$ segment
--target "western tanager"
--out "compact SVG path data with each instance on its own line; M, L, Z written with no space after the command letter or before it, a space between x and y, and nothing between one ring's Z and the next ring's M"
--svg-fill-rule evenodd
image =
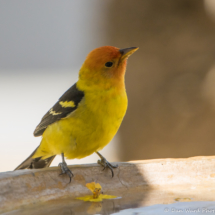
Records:
M96 49L89 53L79 72L79 79L73 86L66 91L58 101L44 116L34 132L34 136L42 136L41 143L29 157L15 169L34 169L48 167L57 154L62 154L62 163L59 164L63 174L67 174L71 178L73 175L65 162L64 157L71 159L77 158L79 159L90 155L95 152L102 158L97 162L105 168L109 168L112 172L113 177L113 170L116 166L110 164L98 151L109 143L116 133L120 126L127 109L127 97L125 89L124 77L126 68L127 58L139 48L134 47L122 49L110 46L105 46Z

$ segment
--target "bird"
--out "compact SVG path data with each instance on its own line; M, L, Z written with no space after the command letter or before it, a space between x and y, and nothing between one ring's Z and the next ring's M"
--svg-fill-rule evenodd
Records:
M125 74L128 57L136 51L139 47L133 47L121 49L111 46L104 46L92 50L87 56L79 71L79 77L77 82L66 91L48 112L44 115L34 132L34 137L42 136L40 144L29 157L20 164L15 170L26 169L36 169L49 167L56 155L61 155L62 161L59 165L61 169L61 174L65 174L69 176L71 182L73 174L67 165L65 158L70 159L80 159L95 153L101 158L97 161L104 168L110 169L112 173L112 178L114 175L113 169L118 166L110 163L98 152L102 149L110 142L117 132L126 113L128 101L125 86Z

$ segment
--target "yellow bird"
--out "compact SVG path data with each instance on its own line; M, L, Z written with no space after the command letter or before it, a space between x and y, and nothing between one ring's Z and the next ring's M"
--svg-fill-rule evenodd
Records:
M96 49L89 53L79 72L79 80L70 88L66 91L58 101L44 116L34 132L34 136L43 136L39 146L25 161L18 166L15 170L24 169L33 169L49 167L56 155L61 154L63 162L59 164L63 174L67 174L71 178L73 175L66 163L64 157L68 159L82 158L90 155L95 152L102 158L97 162L110 170L114 176L112 168L118 167L109 163L98 151L102 149L110 142L118 130L120 126L127 109L127 98L124 80L127 58L139 48L135 47L121 49L110 46L105 46Z

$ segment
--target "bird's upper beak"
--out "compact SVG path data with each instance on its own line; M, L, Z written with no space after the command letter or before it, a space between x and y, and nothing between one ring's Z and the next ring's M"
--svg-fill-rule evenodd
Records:
M140 48L136 47L129 47L131 48L127 48L121 49L119 50L122 55L121 57L121 61L127 58L132 54Z

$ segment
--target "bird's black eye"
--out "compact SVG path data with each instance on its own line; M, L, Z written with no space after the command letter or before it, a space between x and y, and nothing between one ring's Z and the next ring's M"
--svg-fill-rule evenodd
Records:
M113 62L106 62L105 65L107 67L111 67L113 64Z

